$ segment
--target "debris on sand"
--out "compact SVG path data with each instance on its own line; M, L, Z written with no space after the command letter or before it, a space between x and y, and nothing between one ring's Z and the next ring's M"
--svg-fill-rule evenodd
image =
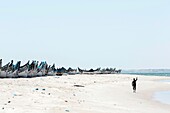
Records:
M69 110L65 110L67 112L71 112Z
M22 94L17 92L15 92L14 91L13 96L22 96Z
M66 99L65 102L68 102Z
M74 85L74 87L84 87L86 86L80 85Z

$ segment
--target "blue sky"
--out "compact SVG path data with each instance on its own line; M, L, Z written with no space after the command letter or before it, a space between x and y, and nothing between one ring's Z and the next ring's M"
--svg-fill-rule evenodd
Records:
M27 1L19 0L7 0L3 1L0 1L0 37L1 43L0 54L4 64L13 59L16 61L21 60L23 65L28 60L33 60L46 61L51 64L55 63L57 67L63 66L68 67L70 66L75 68L79 66L83 68L114 67L126 69L137 68L170 68L170 52L169 54L170 42L170 4L170 0L144 0L140 1L132 0L83 0L85 1L77 0L31 0Z

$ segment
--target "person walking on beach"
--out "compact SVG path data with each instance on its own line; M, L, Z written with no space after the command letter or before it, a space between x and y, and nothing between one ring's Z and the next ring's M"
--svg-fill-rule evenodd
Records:
M136 93L136 81L139 79L137 78L135 79L134 77L132 82L133 92Z

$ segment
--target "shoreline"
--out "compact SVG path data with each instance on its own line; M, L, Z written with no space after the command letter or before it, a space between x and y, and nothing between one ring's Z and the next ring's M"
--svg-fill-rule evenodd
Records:
M153 97L154 97L155 100L162 103L162 104L166 104L170 105L170 91L158 91L160 92L155 92Z
M159 91L163 91L170 90L169 85L163 82L158 82L161 80L170 80L169 77L150 76L136 75L115 74L111 75L77 75L57 76L43 77L31 78L9 79L0 79L0 83L1 87L0 91L2 96L0 98L1 99L0 106L0 112L5 112L10 113L11 112L23 113L27 112L28 113L32 112L41 113L50 113L57 112L64 113L68 112L75 113L113 113L111 112L118 113L148 113L152 112L157 113L163 112L164 113L169 113L170 108L169 107L170 105L164 104L158 101L154 100L153 96L155 92ZM137 86L137 92L133 94L131 84L133 77L138 77Z

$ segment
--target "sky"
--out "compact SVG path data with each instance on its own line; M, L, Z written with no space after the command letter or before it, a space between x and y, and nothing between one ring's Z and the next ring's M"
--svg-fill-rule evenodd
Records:
M31 0L27 1L21 0L0 0L0 56L3 60L4 65L13 59L15 63L20 60L23 64L30 60L46 61L50 64L56 63L56 67L71 67L75 68L79 67L83 68L114 67L125 69L144 69L170 68L170 12L170 0L139 0L141 1L133 0L47 0Z

